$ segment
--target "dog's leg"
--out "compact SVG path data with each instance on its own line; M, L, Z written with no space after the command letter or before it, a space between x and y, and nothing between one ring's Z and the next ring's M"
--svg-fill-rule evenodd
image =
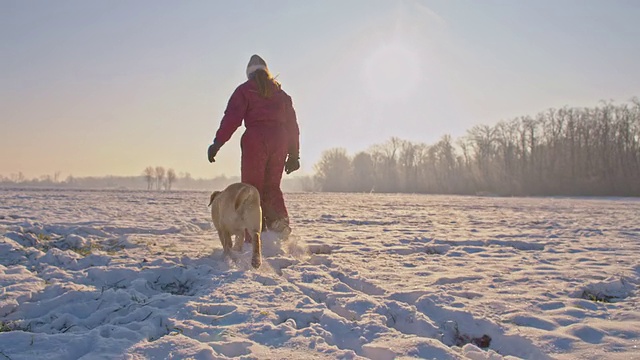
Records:
M244 232L240 235L236 234L235 237L235 241L234 245L233 250L240 252L243 250L244 240Z
M232 241L231 236L228 232L224 231L218 231L219 236L223 247L224 254L225 256L230 255L232 246Z
M262 259L261 258L261 242L260 233L259 231L252 234L253 242L252 266L257 269L261 266Z

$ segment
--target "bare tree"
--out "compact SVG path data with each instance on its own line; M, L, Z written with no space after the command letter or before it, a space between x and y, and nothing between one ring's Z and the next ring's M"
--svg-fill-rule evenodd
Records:
M393 137L383 145L377 145L372 148L372 156L376 165L375 169L376 181L376 191L385 192L392 192L397 191L398 177L398 154L403 140Z
M370 192L375 190L375 173L374 163L371 155L365 152L360 152L353 157L352 164L352 178L350 191L365 192Z
M143 175L147 183L147 190L151 190L153 188L153 184L155 180L155 172L154 168L149 166L143 171Z
M166 172L164 168L165 167L157 166L155 168L156 190L160 190L164 182L164 180Z
M175 172L174 170L170 168L167 172L166 185L166 190L171 190L172 185L175 181L177 177Z
M315 179L322 191L340 192L351 191L349 181L351 177L351 161L347 155L345 149L341 148L326 150L321 156L321 160L315 165L316 173Z

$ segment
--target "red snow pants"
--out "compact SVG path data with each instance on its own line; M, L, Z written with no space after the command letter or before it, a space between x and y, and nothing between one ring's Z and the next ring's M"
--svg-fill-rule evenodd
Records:
M288 217L288 215L280 185L288 150L288 138L286 129L282 126L257 124L247 129L241 139L241 181L257 188L260 194L263 215L268 226L274 220Z

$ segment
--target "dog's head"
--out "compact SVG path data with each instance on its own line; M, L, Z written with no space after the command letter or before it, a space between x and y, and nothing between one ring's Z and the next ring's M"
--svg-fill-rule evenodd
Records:
M210 201L208 205L209 206L211 206L216 196L220 194L222 192L220 191L215 191L211 194L210 198Z

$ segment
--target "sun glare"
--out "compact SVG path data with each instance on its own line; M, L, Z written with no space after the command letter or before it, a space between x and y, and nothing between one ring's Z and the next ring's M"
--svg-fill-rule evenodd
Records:
M388 101L395 101L403 99L413 94L417 89L422 77L422 71L420 59L416 51L411 50L410 48L399 42L392 42L394 43L384 44L378 48L365 60L364 69L364 78L370 95L377 100Z

